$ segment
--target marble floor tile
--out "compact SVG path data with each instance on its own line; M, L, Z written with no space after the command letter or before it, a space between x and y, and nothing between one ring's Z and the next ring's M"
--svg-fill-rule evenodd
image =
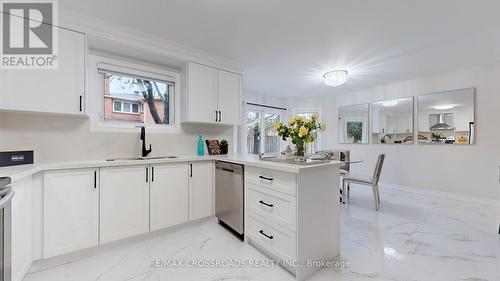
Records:
M347 268L324 268L308 279L312 281L404 280L411 281L426 280L485 280L500 281L500 235L496 234L495 208L487 206L391 189L381 189L382 206L377 213L374 209L371 190L353 185L349 204L343 205L341 217L341 259L350 262ZM187 265L185 261L223 261L227 262L257 260L265 262L270 260L250 245L243 243L213 221L206 221L140 241L100 252L93 256L44 270L28 274L24 281L99 281L171 281L227 281L231 280L282 281L293 281L294 277L280 266L231 266L224 264L213 267ZM184 263L166 266L165 261L179 261ZM156 261L155 266L151 266L151 261Z

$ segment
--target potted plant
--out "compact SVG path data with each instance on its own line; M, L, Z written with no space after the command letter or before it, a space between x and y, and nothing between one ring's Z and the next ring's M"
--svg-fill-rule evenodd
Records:
M443 135L441 133L437 132L432 132L431 135L431 139L436 142L440 142L441 139L444 139Z
M224 139L222 141L221 139L220 146L221 154L225 155L228 154L228 141Z
M318 132L326 130L326 124L319 122L317 114L312 114L311 118L307 118L300 115L297 115L288 121L288 125L278 122L275 124L275 128L279 136L285 141L289 138L295 146L295 155L298 157L303 157L305 153L305 144L315 141Z

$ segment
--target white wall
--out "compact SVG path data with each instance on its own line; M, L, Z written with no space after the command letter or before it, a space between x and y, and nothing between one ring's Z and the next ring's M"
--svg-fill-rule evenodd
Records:
M35 150L35 161L42 162L61 160L89 160L116 157L136 157L141 155L140 129L138 128L136 133L115 133L89 132L89 119L65 117L21 114L17 113L0 113L0 149L30 148ZM152 144L152 151L151 156L182 155L196 155L198 134L202 134L204 138L227 139L233 146L233 128L210 125L181 125L181 133L177 134L157 133L146 133L147 144Z
M323 148L345 148L351 150L353 158L366 160L361 164L352 165L353 173L372 174L377 154L386 152L386 160L382 173L381 182L418 188L449 192L461 195L467 195L491 199L500 199L500 186L498 182L498 168L500 161L500 64L479 67L426 78L396 83L384 86L351 93L340 94L327 98L323 107L323 118L329 125L323 139ZM344 145L338 144L337 107L343 105L350 105L401 97L414 96L447 90L476 87L476 144L468 146L400 145Z

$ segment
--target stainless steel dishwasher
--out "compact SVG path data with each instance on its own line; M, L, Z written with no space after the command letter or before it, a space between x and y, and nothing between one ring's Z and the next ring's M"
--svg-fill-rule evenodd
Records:
M237 164L221 161L216 161L215 166L216 166L215 185L215 212L220 224L234 233L241 239L243 239L244 229L244 166Z

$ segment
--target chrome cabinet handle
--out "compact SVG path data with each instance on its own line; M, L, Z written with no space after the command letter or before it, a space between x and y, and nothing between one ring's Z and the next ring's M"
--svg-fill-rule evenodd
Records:
M266 234L263 230L260 230L259 233L267 238L271 240L274 238L272 235L270 236Z
M272 208L274 205L272 204L267 203L262 200L260 200L259 203L261 204Z
M15 193L13 190L9 190L8 192L4 193L6 195L1 199L0 200L0 209L1 209L5 208L7 204L9 204Z

